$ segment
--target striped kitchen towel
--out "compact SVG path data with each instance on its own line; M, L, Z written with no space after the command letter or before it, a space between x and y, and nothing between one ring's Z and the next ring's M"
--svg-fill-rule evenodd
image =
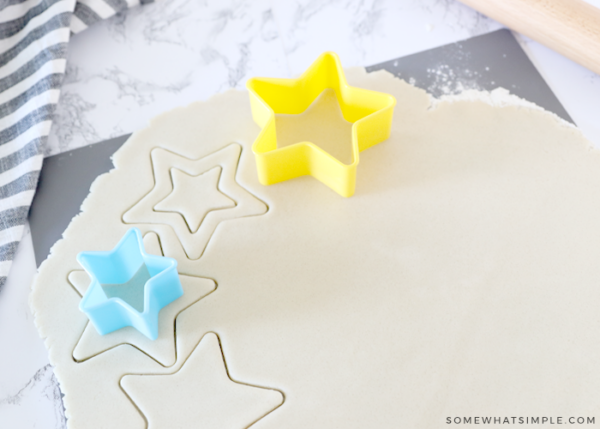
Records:
M5 284L16 249L22 237L24 226L36 187L43 159L43 150L50 131L53 113L58 102L61 84L65 73L67 48L71 33L80 32L98 20L107 18L130 7L153 0L0 0L0 289Z

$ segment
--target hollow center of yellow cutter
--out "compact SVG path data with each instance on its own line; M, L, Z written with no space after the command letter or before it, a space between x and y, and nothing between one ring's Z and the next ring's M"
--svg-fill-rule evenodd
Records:
M352 123L345 120L334 90L326 87L321 93L304 112L297 114L275 114L277 141L277 147L281 148L302 142L310 142L321 148L344 164L352 164L353 160L352 145Z

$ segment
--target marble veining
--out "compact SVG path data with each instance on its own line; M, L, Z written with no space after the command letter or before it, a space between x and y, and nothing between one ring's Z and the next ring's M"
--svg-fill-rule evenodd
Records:
M129 97L133 98L137 104L141 106L147 104L154 102L156 92L163 91L178 93L191 85L190 74L185 76L180 80L167 85L161 85L135 78L124 71L117 66L113 66L104 73L98 76L103 79L114 84L118 91L117 98Z
M52 126L52 133L55 138L55 144L51 146L49 144L45 149L45 154L50 155L54 153L59 153L71 149L71 142L76 138L82 139L86 142L93 142L101 139L92 123L86 118L86 113L94 109L96 105L86 101L78 94L74 92L63 91L61 95L61 100L55 112L54 119Z
M501 28L500 24L486 18L474 11L455 1L428 0L424 1L408 0L401 2L390 0L332 0L323 2L314 0L297 2L274 2L275 15L282 29L282 39L293 73L299 73L312 61L317 51L333 50L339 53L345 66L364 66L406 55Z
M45 153L49 155L143 128L152 117L177 106L204 99L230 88L242 88L247 78L254 75L275 74L284 77L289 75L273 11L268 1L247 2L236 0L216 2L197 2L189 0L164 0L122 13L73 37L70 46L68 71L57 111L57 117Z
M163 0L123 12L72 37L66 76L56 118L45 152L50 155L134 131L144 127L151 118L174 107L207 98L230 88L243 88L248 77L259 75L282 77L298 76L322 51L333 50L339 54L345 66L366 66L500 29L500 24L454 0L259 0L251 2L236 0L213 1ZM594 87L598 75L580 72L579 92L590 92L583 87ZM463 75L462 82L452 83L452 92L472 86ZM539 56L539 45L529 50L532 56ZM440 75L439 86L453 76ZM555 53L544 52L541 56L551 58Z
M52 368L48 363L47 352L33 322L33 316L28 305L29 288L35 271L35 261L33 257L33 249L29 227L26 225L21 243L16 253L10 276L0 295L0 382L0 428L21 429L37 428L48 429L65 428L65 413L62 405L60 389Z
M434 12L434 8L439 8L444 11L443 17L450 27L456 30L465 30L469 32L470 36L475 36L489 32L498 28L498 23L482 14L473 10L466 6L453 0L435 0L432 5L426 2L421 3L422 7L432 13Z
M230 88L243 88L248 77L259 75L289 77L300 74L324 49L339 52L345 66L368 65L497 29L500 25L453 0L337 0L221 1L164 0L123 12L73 37L70 48L67 73L54 124L45 153L49 155L143 128L153 116L177 106L204 99Z
M0 398L0 413L5 418L10 418L21 423L23 428L28 427L40 427L60 429L66 428L66 418L59 384L55 376L51 365L47 364L36 372L20 390L3 398ZM35 413L31 413L31 408L39 410ZM44 408L44 412L40 412L40 408Z

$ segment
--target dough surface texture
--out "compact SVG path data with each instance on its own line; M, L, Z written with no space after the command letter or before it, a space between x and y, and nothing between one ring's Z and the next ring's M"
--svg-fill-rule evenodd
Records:
M523 106L472 100L433 101L426 93L384 72L347 71L349 84L392 94L397 100L391 138L361 153L355 196L344 199L312 177L304 177L265 187L258 183L251 146L259 130L251 118L247 92L232 91L161 115L132 137L114 156L115 169L96 180L81 210L40 268L31 297L37 325L62 388L69 428L164 428L171 409L157 410L162 401L147 397L145 374L186 397L203 398L203 385L181 375L203 370L201 357L211 355L225 387L253 386L261 396L248 400L223 388L220 401L211 404L212 423L220 421L259 428L441 428L453 416L594 416L600 402L600 219L600 158L579 131L544 111ZM187 293L161 311L171 319L155 344L144 343L133 329L95 337L78 305L87 281L75 259L78 252L111 249L131 226L139 227L153 252L175 258ZM208 187L197 186L190 198L208 198L204 215L194 218L177 183L168 185L173 167L193 178L214 171ZM192 402L171 421L186 422L186 411L197 412ZM230 414L240 400L247 406L237 420ZM171 194L162 212L152 209ZM223 361L214 353L220 344ZM163 170L155 183L157 164Z

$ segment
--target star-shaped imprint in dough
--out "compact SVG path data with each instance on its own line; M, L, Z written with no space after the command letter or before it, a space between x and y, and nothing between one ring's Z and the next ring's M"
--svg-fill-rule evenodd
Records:
M201 257L212 235L220 222L231 219L264 214L268 209L265 203L257 198L237 183L235 176L242 149L239 144L233 143L205 157L195 160L187 158L162 148L152 149L151 157L155 180L155 187L123 215L123 222L133 224L166 224L173 228L188 258L194 260Z
M165 375L125 375L121 381L121 386L147 420L149 429L170 428L247 428L283 404L284 396L280 391L234 381L229 376L218 338L213 332L205 335L178 372Z
M176 361L176 348L175 325L178 314L216 289L216 285L213 280L180 274L179 276L184 292L182 296L163 308L159 314L158 327L158 336L157 340L151 340L132 327L126 327L105 335L100 335L89 321L73 352L73 358L78 362L83 362L97 355L120 345L128 344L143 352L165 367L172 366ZM87 274L82 270L71 271L68 277L69 282L82 297L91 283ZM158 237L155 233L149 233L144 236L144 246L147 253L162 256L160 244Z
M190 233L195 233L199 228L204 218L210 211L235 207L235 202L220 191L218 185L222 170L220 166L198 175L194 176L190 175L181 170L175 168L171 169L171 175L173 186L172 192L164 199L154 206L155 210L163 212L171 212L180 213L186 222ZM190 190L201 189L206 191L202 198L195 198L189 199Z

